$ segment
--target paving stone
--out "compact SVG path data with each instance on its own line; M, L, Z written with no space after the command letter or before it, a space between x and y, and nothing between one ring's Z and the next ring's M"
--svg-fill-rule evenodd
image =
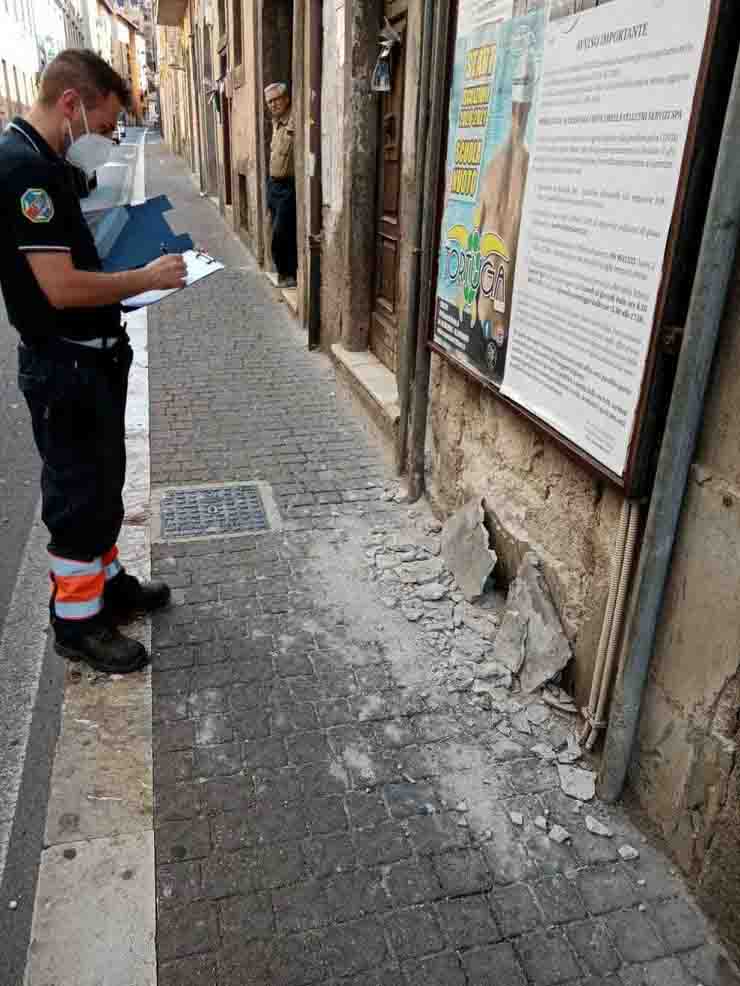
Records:
M204 778L209 778L236 774L240 771L242 766L240 745L236 743L225 743L212 746L196 748L194 770L197 777Z
M314 836L342 831L348 829L348 820L343 799L337 796L317 798L303 805L306 815L306 820L309 828Z
M450 850L463 848L469 846L470 840L468 831L459 827L457 823L458 818L450 813L430 815L410 818L407 823L408 832L415 850L422 855L443 853Z
M606 915L605 920L618 952L626 962L646 962L664 956L667 950L653 929L644 913L637 910L625 910Z
M160 961L198 953L211 952L219 945L217 914L215 904L203 900L182 906L163 909L159 915L157 932L158 954Z
M191 749L194 745L194 725L192 721L185 720L164 724L158 729L154 742L154 751L159 755L170 751Z
M201 861L202 896L211 899L218 899L240 894L253 893L258 887L255 860L251 850L236 852L215 852Z
M211 845L209 825L207 819L195 820L175 821L159 826L156 831L155 846L157 864L171 862L176 862L206 856L211 852Z
M421 956L442 950L444 944L438 921L431 907L426 905L393 912L386 922L386 929L394 951L402 960L417 956Z
M531 888L523 883L494 889L490 897L492 908L503 933L507 937L517 936L540 926L543 922L543 915L537 904L534 894Z
M337 874L326 880L326 895L330 917L333 922L352 920L365 916L382 913L388 910L391 903L384 887L381 872L361 869L344 874Z
M385 881L395 906L404 906L423 903L439 898L443 893L441 884L429 858L403 860L389 866L386 872Z
M244 942L271 937L275 932L275 920L272 908L272 900L268 893L254 894L230 898L219 903L219 913L221 934L225 944Z
M200 804L199 799L200 785L194 785L192 781L168 786L158 786L155 792L155 806L154 821L156 828L171 821L193 818L198 812Z
M650 911L651 916L660 935L672 951L680 952L701 946L706 940L708 932L707 922L687 898L675 898L656 904Z
M384 863L391 863L407 857L411 854L411 847L400 824L396 821L387 821L375 826L357 831L354 838L358 861L365 866L372 866Z
M616 866L607 868L603 867L581 871L576 879L581 896L589 912L595 915L630 907L638 901L637 891L623 868Z
M573 951L561 932L552 930L525 935L517 941L516 948L528 977L535 986L551 986L579 978L582 973Z
M332 759L332 754L324 734L319 732L304 732L288 736L285 740L290 763L299 764L325 762Z
M526 980L519 960L511 944L501 943L496 945L466 952L460 956L466 975L468 986L526 986Z
M278 931L284 933L301 932L322 926L328 922L329 910L324 884L316 880L272 892L272 904Z
M682 955L681 960L684 967L692 978L706 986L740 986L740 977L730 964L721 948L714 944L707 944L697 949Z
M438 906L439 919L448 944L451 948L458 949L498 942L502 937L492 913L487 898L483 895L479 895L440 902Z
M676 957L670 957L661 959L641 965L625 967L620 972L620 977L624 986L696 986L695 980L691 978Z
M199 898L201 894L201 868L198 860L159 865L156 870L157 880L157 901L159 907L180 904Z
M614 949L603 922L590 920L571 924L566 929L566 934L571 944L587 969L596 975L607 975L616 971L622 962Z
M466 986L466 978L461 966L459 957L451 952L438 955L431 956L417 963L409 962L404 964L404 970L405 980L408 986Z
M453 851L435 856L433 862L436 871L445 892L450 895L470 894L492 888L492 878L482 854L476 849L469 850Z
M367 793L355 791L348 793L346 800L352 822L355 827L360 828L377 825L389 819L388 809L382 796L379 792L375 790Z
M213 954L200 954L161 963L158 972L158 986L203 986L203 983L215 983L217 974L217 957Z
M258 768L262 767L277 768L287 766L288 756L284 741L280 736L275 737L245 741L242 747L242 756L245 766L252 768Z
M562 876L556 876L539 882L534 888L535 895L548 923L555 924L564 924L586 917L585 908L576 888L571 881Z
M233 727L230 715L209 715L195 721L195 741L198 746L222 744L230 742L233 738Z
M306 841L304 849L308 870L316 877L326 877L355 867L357 860L355 848L349 833L337 833L318 837L314 837Z
M235 812L211 816L209 820L211 836L211 842L214 850L231 852L248 848L255 851L258 840L258 832L256 827L253 813L245 814Z
M255 804L255 794L253 781L251 777L243 776L235 776L210 780L199 785L201 802L205 811L210 814L217 814L222 812L245 811Z
M322 944L322 954L326 967L330 974L340 977L359 973L383 963L387 956L387 946L382 926L375 919L367 918L357 921L335 926L327 931Z

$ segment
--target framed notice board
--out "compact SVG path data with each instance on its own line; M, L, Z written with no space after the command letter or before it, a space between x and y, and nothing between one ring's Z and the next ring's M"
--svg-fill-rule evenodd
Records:
M634 496L644 475L646 410L686 192L687 177L721 0L611 0L573 14L574 0L529 0L527 13L516 16L514 0L458 0L451 30L446 160L440 206L439 247L430 346L550 434L561 446Z

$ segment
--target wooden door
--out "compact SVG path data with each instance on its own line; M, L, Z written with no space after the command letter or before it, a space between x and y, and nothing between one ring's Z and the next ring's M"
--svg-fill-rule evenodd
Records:
M402 37L402 43L393 47L391 58L391 91L380 95L379 118L378 185L376 211L376 263L370 336L370 350L393 372L397 370L398 356L399 281L402 232L401 219L401 189L405 58L406 50L406 14L402 13L391 19L392 26Z

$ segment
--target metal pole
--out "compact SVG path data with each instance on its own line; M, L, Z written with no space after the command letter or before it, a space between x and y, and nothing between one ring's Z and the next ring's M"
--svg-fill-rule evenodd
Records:
M437 0L434 30L434 64L439 68L433 79L430 119L429 123L423 200L426 204L423 217L419 315L417 332L416 367L413 389L412 429L409 471L409 499L416 501L424 492L424 476L426 431L429 392L430 352L428 345L428 331L434 302L432 280L435 267L434 247L437 233L437 208L440 174L446 149L441 146L446 109L447 89L448 38L451 13L451 0Z
M409 304L406 330L399 371L400 413L397 459L401 473L407 468L407 449L412 382L415 375L415 357L419 327L419 283L421 244L425 199L424 195L425 189L424 179L426 167L427 133L429 125L430 103L430 81L435 6L433 0L425 0L423 12L420 80L418 90L418 105L416 151L416 192L414 226L411 240L412 244L411 265L409 276Z
M321 308L322 202L321 128L323 29L323 0L311 0L309 15L310 19L310 36L308 96L309 128L310 190L308 249L308 349L318 348L320 344Z
M702 416L708 380L734 265L740 222L740 60L736 68L726 116L687 322L668 414L636 580L624 652L625 656L611 715L602 770L600 794L609 802L618 799L624 786L638 730L641 705L684 495Z

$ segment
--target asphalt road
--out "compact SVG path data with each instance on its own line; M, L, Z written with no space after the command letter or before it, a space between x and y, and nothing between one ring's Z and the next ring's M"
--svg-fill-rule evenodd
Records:
M32 910L45 826L49 784L59 722L63 683L63 664L47 646L38 681L38 688L27 732L27 742L22 753L22 778L4 870L0 875L0 979L2 986L21 986L31 928ZM4 626L39 497L40 464L33 442L28 411L16 383L17 331L9 324L4 304L0 300L0 637ZM125 142L113 150L112 165L103 169L102 183L116 202L118 193L132 187L136 153L142 130L129 129ZM0 695L18 706L19 692L32 685L19 677L10 653L0 663ZM5 749L0 741L0 764L17 760L20 752L15 740L12 749ZM37 596L27 601L29 607L46 607L46 586L40 583ZM16 711L0 699L0 721L11 720ZM0 819L7 804L0 789ZM9 908L10 900L18 903L14 909ZM0 739L7 735L0 729Z

